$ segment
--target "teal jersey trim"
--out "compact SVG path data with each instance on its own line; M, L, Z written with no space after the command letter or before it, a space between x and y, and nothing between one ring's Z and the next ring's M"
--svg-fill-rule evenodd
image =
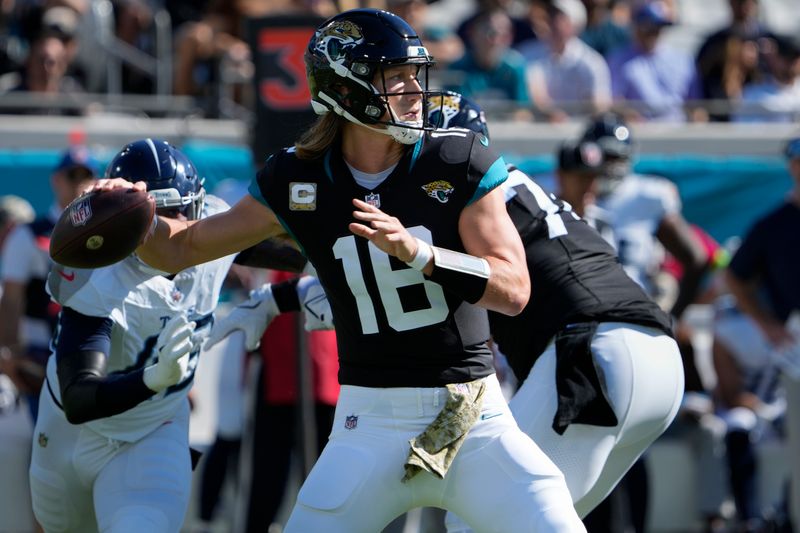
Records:
M248 191L256 200L271 210L272 210L278 220L286 232L297 244L300 248L301 253L305 256L306 254L304 249L296 237L289 228L285 221L272 209L267 201L262 195L256 179L254 179L249 186Z
M409 172L411 172L419 156L422 146L424 139L424 135L416 142L412 155L409 167Z
M258 201L264 205L270 207L266 201L263 197L257 182L257 178L254 178L251 182L248 188L248 192Z
M333 183L334 182L330 165L330 161L331 153L330 149L325 153L324 160L324 169L327 176L331 183Z
M289 227L283 218L276 213L275 213L273 209L273 212L280 223L286 232L297 245L299 247L299 251L307 258L308 256L304 248L293 232L289 228Z
M470 205L506 181L508 177L508 173L505 161L500 156L489 168L481 180L474 194L467 205Z

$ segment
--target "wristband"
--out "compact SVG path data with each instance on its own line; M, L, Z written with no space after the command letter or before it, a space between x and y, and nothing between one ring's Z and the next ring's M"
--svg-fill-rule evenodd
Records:
M418 246L417 252L411 261L406 262L407 265L412 268L417 270L422 271L423 269L434 256L433 248L427 243L418 238L415 238L417 242Z
M429 278L440 285L445 289L455 294L467 302L473 304L481 299L486 289L491 272L489 263L484 259L467 254L436 247L431 247L433 252L434 268Z

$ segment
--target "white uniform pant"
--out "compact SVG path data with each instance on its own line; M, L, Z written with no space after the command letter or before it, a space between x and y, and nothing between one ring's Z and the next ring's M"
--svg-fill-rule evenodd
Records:
M188 505L191 485L191 467L188 446L189 405L142 439L131 443L110 439L83 426L70 424L61 410L54 402L45 383L40 398L40 411L34 434L30 478L34 514L47 533L64 532L162 533L180 531Z
M561 436L551 428L557 407L555 342L551 344L537 360L528 377L509 403L512 411L520 427L550 458L563 473L578 514L583 517L607 496L624 474L649 445L667 428L677 413L684 389L684 379L680 352L674 340L657 329L622 323L600 323L591 344L596 368L606 387L607 398L618 420L616 427L606 427L572 423ZM458 518L448 512L447 525L449 532L469 531Z
M442 507L458 513L478 532L573 532L585 530L573 508L563 476L542 451L518 428L502 395L496 376L488 376L481 417L470 431L444 480L423 471L406 483L401 482L404 472L403 466L409 451L409 440L423 431L442 409L446 396L446 388L373 388L342 386L330 440L299 493L296 505L285 528L286 533L324 532L329 533L374 533L382 530L392 519L415 507L428 506Z

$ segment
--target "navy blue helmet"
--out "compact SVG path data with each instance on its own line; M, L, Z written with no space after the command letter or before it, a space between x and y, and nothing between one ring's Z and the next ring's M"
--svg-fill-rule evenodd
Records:
M427 109L428 121L434 128L445 128L458 127L471 130L489 137L488 127L484 113L478 104L457 92L449 91L437 94L431 94L428 99Z
M433 64L433 60L414 30L403 19L392 13L377 9L366 8L349 10L332 17L319 26L310 41L304 57L313 111L321 115L332 111L352 122L365 125L382 124L389 125L384 131L403 144L414 144L425 128L423 123L404 123L388 109L387 101L388 93L384 83L373 87L373 78L387 68L402 65L416 65L422 71L418 77L422 86L422 98L426 98L427 70ZM389 120L382 119L387 110L391 112Z
M588 141L596 143L602 149L604 157L615 159L630 159L633 155L633 143L630 129L620 115L612 112L608 112L599 115L593 119L588 125L581 138L582 141Z
M180 213L190 220L198 219L203 209L205 194L203 186L204 179L199 177L195 167L186 155L166 141L148 138L135 141L125 146L110 162L105 173L105 178L122 178L132 182L142 181L146 182L148 191L155 200L159 214L174 217L176 213Z

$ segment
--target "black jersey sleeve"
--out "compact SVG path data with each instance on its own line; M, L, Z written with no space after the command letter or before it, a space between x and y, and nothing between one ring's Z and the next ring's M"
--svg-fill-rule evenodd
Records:
M480 134L473 134L467 176L468 181L475 185L476 189L468 205L479 199L489 192L503 183L509 177L506 164L502 157L489 146L488 138Z
M234 263L246 266L252 267L287 271L297 273L302 272L307 263L307 259L303 256L301 252L281 239L267 239L239 253L234 260Z
M273 175L274 175L280 153L270 155L262 168L257 172L255 177L248 188L248 192L258 201L264 205L271 207L267 201L265 192L267 183Z
M132 408L156 394L143 383L143 369L126 372L106 373L106 361L110 350L112 322L109 318L84 315L66 306L61 310L59 332L56 341L56 360L61 396L61 406L69 423L78 424L119 414Z

